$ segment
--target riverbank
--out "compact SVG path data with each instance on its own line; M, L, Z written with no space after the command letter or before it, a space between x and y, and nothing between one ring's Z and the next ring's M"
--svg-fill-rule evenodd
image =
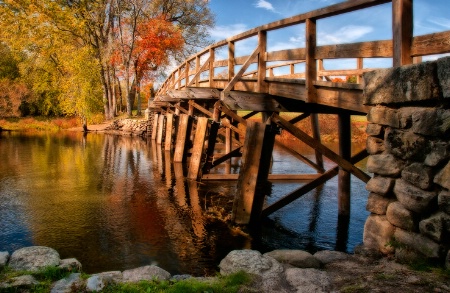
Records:
M220 274L214 277L183 275L172 275L163 269L154 265L149 265L129 270L105 272L89 275L82 273L82 265L74 258L60 260L59 253L49 247L36 246L19 249L11 254L0 251L0 291L5 292L168 292L374 292L450 292L450 272L441 268L424 267L420 270L413 270L411 266L397 263L393 258L385 257L360 247L352 255L334 251L321 251L312 255L305 251L297 250L277 250L263 254L253 250L236 250L229 253L219 264Z

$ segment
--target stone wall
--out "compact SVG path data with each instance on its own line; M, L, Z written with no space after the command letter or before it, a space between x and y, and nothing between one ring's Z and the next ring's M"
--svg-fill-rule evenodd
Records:
M365 104L372 106L368 115L367 140L367 150L370 154L367 164L368 171L375 174L365 188L370 192L366 209L371 212L365 224L364 235L364 246L377 249L384 253L395 253L399 258L408 256L414 258L418 256L442 260L450 258L450 162L450 57L434 61L396 68L378 70L364 75L365 87L364 94Z

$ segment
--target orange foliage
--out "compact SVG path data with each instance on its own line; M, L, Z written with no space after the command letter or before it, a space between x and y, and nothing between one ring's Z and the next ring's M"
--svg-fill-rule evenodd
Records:
M341 83L345 82L342 78L336 77L334 78L330 81L337 83Z

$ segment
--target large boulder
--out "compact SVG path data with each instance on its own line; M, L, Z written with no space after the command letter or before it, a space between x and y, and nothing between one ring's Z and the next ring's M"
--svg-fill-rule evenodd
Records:
M416 231L417 222L416 217L414 213L405 208L402 204L397 201L390 204L387 209L386 214L387 220L392 224L397 227L401 228L408 231Z
M314 254L314 257L320 261L324 265L335 262L347 260L350 256L346 253L337 251L323 250L324 251L319 251Z
M296 291L294 292L313 292L317 293L324 292L330 292L331 286L331 279L326 272L315 269L287 268L285 274L286 280Z
M437 197L437 193L433 191L425 191L413 185L402 179L397 179L394 188L394 193L399 201L403 206L409 210L417 213L421 213L427 209L432 201Z
M153 265L148 265L150 266L145 266L133 269L123 271L123 283L133 283L145 280L151 281L156 279L161 281L171 279L171 274L163 269L157 266Z
M275 250L264 254L264 256L268 256L272 257L281 263L286 263L299 268L320 268L321 264L319 260L314 257L313 255L308 252L301 250L289 250Z
M80 273L73 273L69 275L69 276L54 283L50 293L65 293L78 292L82 292L82 287L84 286L84 282L82 278Z
M364 227L363 240L364 246L370 249L374 249L379 251L385 254L388 254L394 251L392 247L388 245L390 242L395 231L395 227L386 219L386 216L374 215L370 215L367 219Z
M11 256L9 264L10 268L17 271L20 270L33 271L37 271L50 266L58 266L60 263L60 258L59 253L55 250L51 248L42 246L34 246L30 247L26 247L15 251Z
M440 254L440 249L441 249L440 245L428 238L424 236L417 233L411 232L406 231L401 229L396 229L394 236L395 240L405 245L410 248L415 250L430 258L439 258Z
M82 268L82 264L76 259L74 258L67 258L69 259L65 259L61 260L59 265L58 268L65 270L69 272L80 272Z
M286 292L286 286L284 276L283 278L284 269L282 265L272 257L263 255L259 252L254 250L233 250L219 263L220 273L223 275L227 275L241 271L242 271L262 277L262 288L264 288L264 292Z
M24 275L16 277L15 277L8 280L6 282L0 283L0 289L5 289L6 292L29 292L25 290L29 289L36 285L40 284L39 283L33 276L29 275ZM25 291L20 291L23 290Z
M404 167L405 163L401 160L397 159L396 157L391 154L378 154L369 156L367 163L367 168L368 172L386 176L396 177L400 174Z

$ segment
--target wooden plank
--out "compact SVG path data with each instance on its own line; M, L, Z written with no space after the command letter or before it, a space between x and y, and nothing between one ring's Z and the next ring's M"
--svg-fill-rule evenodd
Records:
M265 58L266 62L282 61L301 60L301 61L305 60L306 54L305 48L295 48L297 49L292 49L276 51L268 52L265 54Z
M270 78L266 78L267 81L269 81L269 95L280 96L297 100L306 101L306 97L307 97L306 93L305 80L294 80Z
M178 130L176 138L176 142L173 161L176 162L183 162L185 158L185 154L186 150L185 149L187 141L189 138L190 134L188 134L188 130L191 128L190 125L190 116L185 114L181 114L180 117Z
M450 31L444 31L446 32L435 33L421 36L417 36L413 38L411 52L411 56L420 56L438 54L450 53Z
M215 52L214 48L210 48L209 51L210 54L209 55L211 59L209 70L209 87L213 88L214 86L214 66Z
M234 120L244 125L246 125L247 121L246 122L245 118L241 117L227 107L223 101L220 101L220 104L217 104L217 107L224 113Z
M212 56L209 56L208 58L202 66L197 69L196 68L196 73L192 79L187 85L188 87L194 85L192 84L198 83L199 76L200 76L202 72L206 71L206 69L211 61ZM196 65L197 67L200 61L200 58L198 58L198 60L196 61Z
M389 58L393 56L393 49L392 40L379 40L381 41L358 42L359 43L342 44L330 45L318 46L315 51L316 59L325 59L348 58Z
M413 13L412 0L392 0L393 18L393 66L397 67L405 65L412 64L411 48L413 35Z
M235 91L231 91L222 97L222 102L226 104L231 110L246 110L262 112L286 112L287 110L284 106L277 101L274 97L268 94L247 92Z
M313 82L317 80L317 62L315 56L316 42L317 44L316 36L317 32L316 31L316 19L306 19L306 54L305 58L306 62L305 66L306 82L305 87L306 85L306 98L307 102L311 103L315 103L317 100L317 93L315 88Z
M232 217L232 221L237 224L254 224L258 222L267 190L266 187L274 141L275 134L269 131L269 126L264 123L259 123L252 121L248 121L242 159L242 164L237 185L237 192L234 200Z
M319 87L326 87L336 89L343 89L358 90L362 93L364 86L360 84L348 83L340 83L328 81L315 81L314 84L315 85Z
M156 141L158 145L161 145L163 140L164 124L165 116L161 114L159 117L158 124L158 132Z
M155 114L154 117L153 122L152 135L151 139L154 140L156 140L157 134L158 125L159 119L159 114Z
M243 116L242 115L242 119L243 119L245 120L250 118L251 117L252 117L257 114L261 112L255 111L253 111L249 113Z
M229 120L227 119L222 119L221 122L223 126L228 128L235 132L236 133L241 134L239 135L244 136L245 134L245 130L242 130L238 128L231 124Z
M231 81L235 74L235 64L236 66L235 57L235 43L233 42L228 42L228 58L227 62L228 70L228 81Z
M333 107L339 109L355 111L355 112L363 114L367 114L370 109L370 107L363 105L363 99L361 90L348 89L341 88L321 87L317 87L317 104Z
M201 88L189 87L186 89L177 90L173 89L167 91L167 93L173 97L172 102L173 100L174 99L184 99L182 100L191 99L218 99L220 95L220 93L217 89L207 88Z
M202 170L204 174L209 173L211 168L212 168L212 164L214 157L214 151L215 149L218 132L220 125L220 116L221 112L220 108L221 102L219 101L215 103L212 123L210 124L209 131L207 148L206 153L206 161L204 165L203 166L203 170Z
M229 152L222 156L218 158L213 160L211 167L211 168L215 167L233 157L240 157L242 156L241 149L243 147L239 147L234 150Z
M202 162L205 140L208 127L208 118L204 117L199 117L197 120L197 126L194 139L192 154L189 165L188 176L189 179L196 180L201 176L200 171L200 167Z
M167 114L166 117L166 128L165 145L164 150L166 151L170 151L172 148L173 128L173 121L174 117L173 114Z
M317 174L269 174L268 176L268 180L271 181L310 181L315 179L319 177L321 175ZM205 180L211 180L209 181L218 180L230 180L228 181L234 180L238 180L239 176L239 174L204 174L202 177L202 181Z
M310 113L302 113L302 114L289 120L288 122L292 124L294 124L301 121L310 116Z
M322 70L318 71L318 75L321 76L344 76L357 75L361 75L367 72L378 70L375 68L367 68L365 69L356 69L336 70Z
M313 138L321 144L320 127L319 123L318 114L317 113L312 113L310 116ZM316 162L320 169L317 170L321 173L325 172L324 171L324 166L322 154L319 151L315 150L315 154Z
M185 114L188 114L189 113L188 110L187 110L182 107L177 103L176 105L175 103L175 108L177 108L177 109Z
M293 135L311 147L321 152L325 156L340 166L346 171L350 172L362 181L367 182L370 178L368 175L356 167L347 160L344 159L327 147L320 143L315 140L307 134L290 123L274 112L272 120L274 123L278 124L288 131Z

